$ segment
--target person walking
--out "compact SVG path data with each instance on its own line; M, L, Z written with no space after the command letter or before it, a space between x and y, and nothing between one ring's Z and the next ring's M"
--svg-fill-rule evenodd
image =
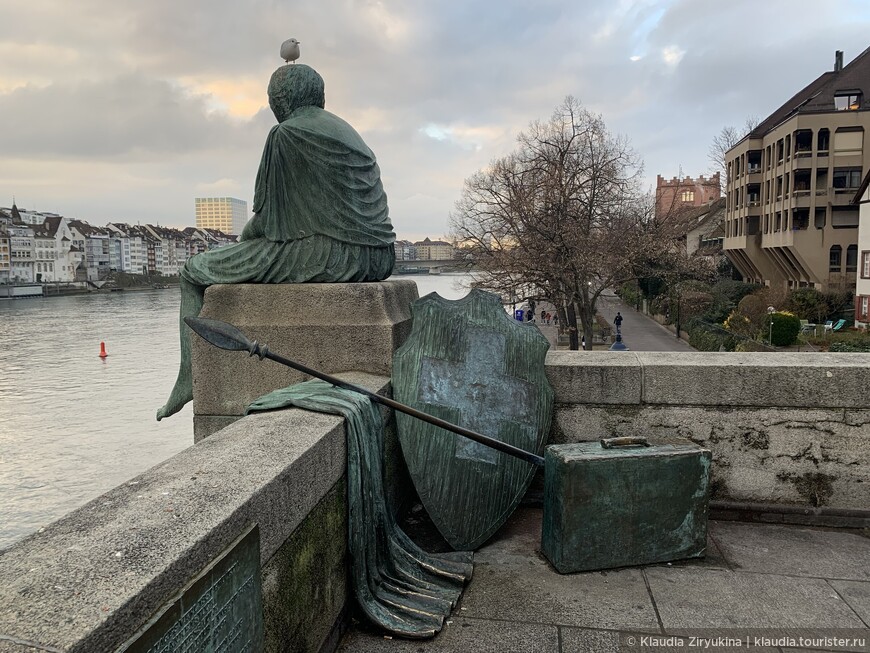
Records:
M621 326L623 319L620 312L617 312L617 313L614 319L614 324L616 328L616 333L619 334L621 333Z

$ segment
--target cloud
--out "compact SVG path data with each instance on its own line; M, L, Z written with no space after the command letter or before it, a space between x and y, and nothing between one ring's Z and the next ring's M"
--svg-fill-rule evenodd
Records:
M209 95L188 93L184 88L139 74L132 74L99 82L59 83L45 87L25 86L0 95L0 123L7 127L0 132L0 150L8 156L51 157L59 158L152 160L156 158L205 150L231 150L246 146L263 121L257 116L250 120L234 120L224 113L209 108Z
M662 49L661 54L662 59L666 65L673 68L679 64L685 54L685 50L680 49L677 45L671 45Z
M291 35L302 41L302 62L314 66L325 77L327 108L356 126L378 157L397 232L438 235L447 232L447 217L468 175L515 148L515 135L535 119L546 119L567 94L574 95L603 117L612 131L627 135L646 162L647 176L706 173L708 141L724 124L741 124L748 113L763 116L832 65L834 49L845 49L847 62L867 46L868 3L831 0L821 12L815 0L617 0L613 2L485 0L297 0L290 4L261 0L238 3L227 0L152 0L145 2L30 0L0 5L0 196L24 197L32 205L98 222L104 217L147 216L164 224L193 222L193 197L211 190L249 200L263 142L273 121L264 94L270 73L280 65L279 44ZM755 42L744 39L748 27L768 36Z

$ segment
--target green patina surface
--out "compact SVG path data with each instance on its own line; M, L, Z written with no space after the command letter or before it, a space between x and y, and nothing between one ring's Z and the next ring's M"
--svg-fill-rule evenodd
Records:
M550 446L546 450L544 515L543 524L542 551L559 572L566 573L654 563L704 555L707 541L707 518L709 501L711 453L687 441L674 439L665 441L660 440L648 447L603 448L600 442Z
M413 327L410 336L393 357L394 398L408 406L529 452L540 453L550 428L554 395L545 374L544 361L549 344L538 329L520 324L507 315L498 296L473 289L466 297L452 302L432 293L412 303ZM396 413L398 436L411 479L423 504L442 536L457 550L477 548L487 541L513 512L532 481L536 469L528 463L402 413Z
M263 568L265 651L286 651L317 652L339 618L348 595L347 570L347 518L346 481L342 478L317 505Z

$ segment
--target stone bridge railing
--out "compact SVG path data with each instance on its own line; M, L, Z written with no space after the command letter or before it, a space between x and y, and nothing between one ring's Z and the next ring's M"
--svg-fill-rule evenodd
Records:
M334 649L348 616L344 428L339 418L294 409L239 418L236 379L228 372L215 375L211 386L199 380L200 406L213 405L225 413L204 416L197 444L0 553L0 651L115 651L126 643L253 523L259 526L265 650L326 651ZM714 499L738 503L814 507L870 522L870 354L677 354L556 351L548 354L547 371L557 400L550 442L593 440L608 435L680 435L710 448L714 455ZM388 427L386 452L392 506L412 497L393 433ZM396 345L406 331L407 314L371 311L371 321ZM356 372L346 378L379 392L388 392L388 377ZM355 332L358 342L371 336ZM384 366L382 353L375 364Z
M828 507L845 511L870 509L870 354L584 352L557 351L548 353L548 376L557 396L551 442L575 442L617 435L680 436L713 450L713 498L722 501Z

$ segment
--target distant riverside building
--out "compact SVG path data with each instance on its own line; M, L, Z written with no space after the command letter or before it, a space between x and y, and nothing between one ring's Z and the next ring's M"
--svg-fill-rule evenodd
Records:
M394 245L395 253L395 257L397 261L415 260L417 258L416 253L416 248L413 243L407 240L397 240Z
M453 247L449 243L442 241L432 241L427 237L422 241L418 241L413 245L416 251L416 260L448 260L453 259Z
M867 141L864 136L870 124L870 48L844 67L842 52L836 51L834 70L822 74L775 111L726 154L727 175L725 252L745 280L781 288L812 286L822 290L854 290L858 269L859 208L853 201L870 162Z
M0 220L0 284L8 284L11 278L10 271L11 271L10 254L10 241L5 221Z
M656 199L656 217L677 213L689 208L702 206L713 200L721 198L720 177L718 172L710 178L706 178L702 175L695 179L688 177L679 178L675 177L668 180L657 174Z
M82 220L66 218L57 214L20 210L13 204L11 209L0 208L0 283L40 283L102 281L115 272L153 275L176 276L189 258L199 253L235 242L237 238L216 229L189 227L182 230L150 224L134 225L112 221L105 227L95 227Z
M247 202L229 196L220 198L195 198L196 220L196 227L202 229L214 229L230 235L240 236L248 220Z

